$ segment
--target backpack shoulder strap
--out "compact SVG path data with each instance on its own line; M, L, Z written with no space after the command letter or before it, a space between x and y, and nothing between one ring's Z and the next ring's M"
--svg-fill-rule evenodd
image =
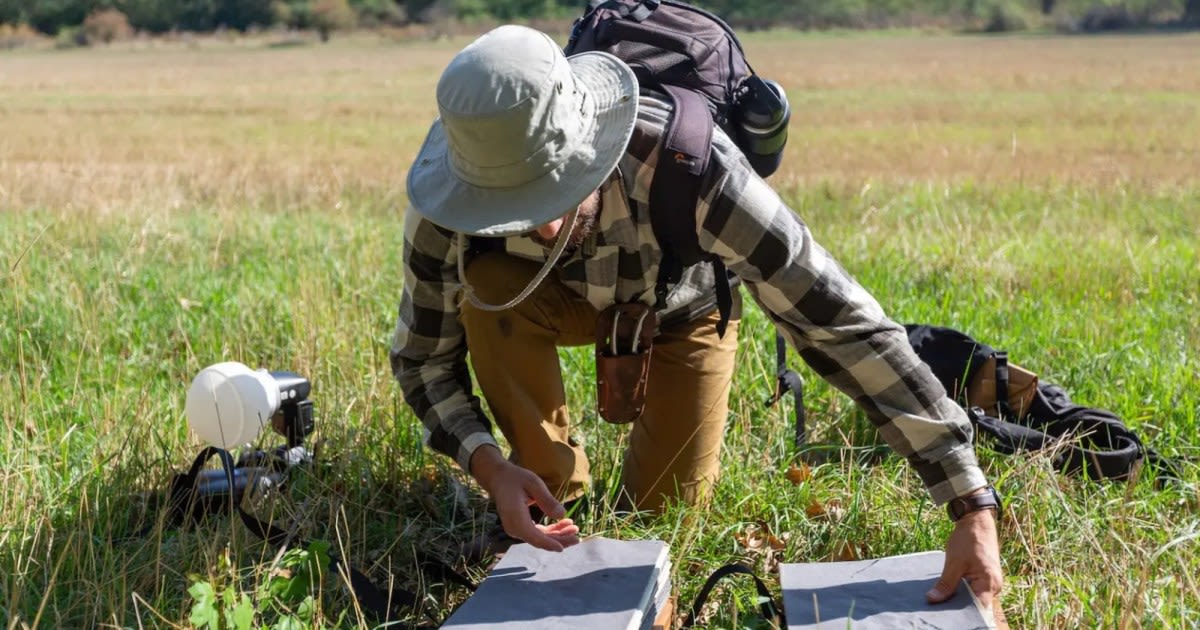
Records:
M663 250L664 262L660 269L659 280L674 284L680 280L683 267L692 265L705 258L698 241L695 209L700 196L701 179L711 155L712 121L702 96L683 88L664 86L674 106L666 127L654 176L649 194L650 216L653 231Z
M700 197L701 180L709 165L714 124L705 97L689 89L669 85L663 87L673 102L674 108L666 128L649 196L652 229L663 251L656 287L656 296L661 306L665 302L667 287L680 281L683 268L707 259L713 265L717 304L720 315L717 331L723 337L732 311L732 291L724 264L720 259L701 250L697 234L696 205Z

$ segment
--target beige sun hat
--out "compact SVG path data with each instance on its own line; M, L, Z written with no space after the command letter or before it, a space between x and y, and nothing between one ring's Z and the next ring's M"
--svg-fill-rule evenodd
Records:
M436 90L440 118L434 122L408 174L407 189L412 209L437 225L470 235L505 236L526 232L569 213L601 185L616 166L630 139L637 111L637 81L631 69L613 55L596 51L566 57L550 36L525 26L506 25L488 32L459 52L442 74Z

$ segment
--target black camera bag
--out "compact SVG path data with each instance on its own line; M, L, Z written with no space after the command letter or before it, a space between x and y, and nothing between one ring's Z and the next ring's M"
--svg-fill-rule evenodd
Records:
M1181 473L1176 464L1150 448L1112 411L1076 404L1062 387L1041 381L1026 413L989 415L978 407L966 406L967 414L977 431L986 437L994 450L1006 454L1046 450L1053 455L1053 466L1066 474L1079 475L1091 480L1110 479L1127 481L1143 462L1156 468L1156 481L1162 482L1181 479ZM913 349L952 396L962 389L962 383L969 381L990 356L1008 356L956 329L908 323L905 327ZM1000 372L1005 364L996 363L998 385L1008 380ZM1007 399L1006 392L997 392L997 399Z

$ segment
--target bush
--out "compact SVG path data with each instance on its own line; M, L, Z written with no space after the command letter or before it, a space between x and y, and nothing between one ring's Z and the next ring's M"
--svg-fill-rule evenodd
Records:
M357 15L359 26L367 27L390 26L402 25L406 22L405 15L399 4L391 0L350 0L350 6Z
M87 46L87 39L82 28L68 26L64 26L58 29L54 44L56 49L69 49Z
M345 0L318 0L312 5L311 16L314 27L318 30L322 42L328 41L331 31L340 29L353 27L356 21L356 17L353 11Z
M28 23L37 30L48 35L60 35L60 31L68 27L76 27L80 25L90 10L95 6L91 0L41 0L25 3L24 14Z
M116 9L101 9L93 12L87 16L82 25L83 36L89 45L100 43L108 44L117 41L128 39L133 36L133 30L125 14Z
M222 26L242 32L254 26L270 26L276 20L272 0L217 0L215 4L216 10L213 16L214 21L217 26Z
M984 32L996 33L1026 30L1030 26L1022 8L1006 2L995 2L991 7L983 27Z
M24 23L15 25L5 24L0 24L0 49L11 49L35 45L42 37L39 33Z
M1090 8L1079 20L1079 29L1088 32L1094 32L1120 30L1131 28L1137 26L1139 22L1124 5L1098 5Z

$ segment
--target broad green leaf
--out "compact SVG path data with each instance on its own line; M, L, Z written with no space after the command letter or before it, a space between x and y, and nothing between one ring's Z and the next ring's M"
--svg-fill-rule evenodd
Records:
M189 616L189 621L198 628L208 627L214 630L219 629L220 616L216 606L216 595L211 584L207 582L198 582L189 587L188 592L195 600Z

